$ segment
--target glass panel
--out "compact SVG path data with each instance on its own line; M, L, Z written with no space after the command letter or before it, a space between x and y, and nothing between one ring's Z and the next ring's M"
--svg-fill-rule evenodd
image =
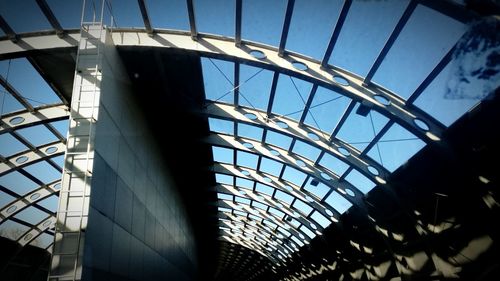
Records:
M250 205L250 200L248 199L237 196L236 195L235 200L236 202L248 205Z
M298 186L302 186L306 177L306 174L296 169L289 166L287 166L283 174L283 179L292 183Z
M46 233L43 233L35 239L30 243L30 245L41 248L45 249L46 248L53 243L53 236Z
M240 187L249 188L247 189L252 189L254 185L254 181L238 177L236 177L236 185Z
M237 151L237 165L240 166L249 167L253 169L256 169L257 166L258 156L254 154L241 151Z
M8 113L20 110L24 110L26 108L18 102L10 93L9 94L1 84L0 86L0 99L3 100L3 105L0 109L0 114ZM2 75L5 79L6 76L3 72Z
M217 195L218 199L225 200L227 200L232 201L233 199L233 195L231 195L224 193L218 193Z
M279 175L283 166L283 164L265 157L262 157L260 168L260 171L276 176L280 176Z
M258 127L241 123L238 123L238 135L242 137L245 137L261 141L263 132L263 129Z
M235 210L234 209L234 213L241 216L246 216L246 213L241 211Z
M367 74L372 65L404 11L409 0L387 0L385 1L353 1L337 41L331 57L329 63L338 66L356 74L363 76Z
M292 138L279 133L274 132L269 130L266 137L265 142L282 148L287 150L290 146L292 139Z
M215 118L208 118L210 130L215 132L228 134L233 136L234 132L234 122Z
M209 1L194 1L194 11L197 27L199 32L215 34L234 37L235 31L235 1L227 0L213 0Z
M50 124L55 127L58 132L64 137L66 137L69 127L69 120L60 120L62 121L51 122Z
M141 13L139 7L138 2L134 0L120 0L119 5L112 5L112 14L114 17L114 21L117 27L127 27L144 28L144 22L142 19ZM104 20L108 20L106 17Z
M375 74L373 80L377 83L393 91L403 97L408 98L425 78L439 61L451 48L465 32L467 26L446 16L421 5L418 5L405 27Z
M307 158L312 161L315 161L318 157L321 151L317 148L303 142L299 140L297 140L294 146L292 151L302 156Z
M273 214L279 217L279 218L283 218L285 214L282 212L274 208L270 207L268 211Z
M375 183L360 173L356 170L352 170L346 177L345 179L352 184L362 192L365 194L369 192L374 186L375 188Z
M240 64L240 81L239 94L240 92L239 104L248 107L260 109L266 111L268 106L271 83L272 85L273 72L259 68Z
M373 148L368 152L368 156L380 163L391 172L398 168L421 149L425 146L424 142L402 127L398 124L394 124L390 128Z
M342 1L328 1L324 0L311 2L307 0L297 0L295 3L286 46L286 50L290 50L321 60L323 57L327 46L333 31L337 18L342 6ZM314 42L314 44L308 44L304 42Z
M386 117L373 110L371 110L369 114L365 117L354 112L359 108L359 103L358 103L341 128L337 136L339 138L352 145L362 152L374 137L387 122L388 120Z
M2 208L7 204L15 200L15 198L2 191L0 191L0 205ZM1 184L3 185L3 183L0 183Z
M322 158L319 164L324 167L338 175L342 175L347 169L350 166L329 153L325 153Z
M60 155L60 156L50 158L54 163L55 161L55 164L59 165L61 168L61 170L64 164L64 155Z
M33 31L48 30L52 30L51 26L39 8L35 1L0 1L0 9L5 20L16 33L20 33Z
M308 216L313 209L312 207L311 207L307 204L300 200L296 200L292 206L301 212L306 216Z
M221 147L213 146L212 149L214 160L215 161L223 163L233 164L234 163L233 154L233 150L231 149Z
M48 216L49 214L42 211L34 207L31 206L27 208L16 214L15 217L16 218L31 224L34 225L38 224L40 222Z
M216 182L224 184L232 185L233 183L233 176L226 175L224 174L219 174L217 173L215 174L216 178Z
M205 93L206 97L208 100L224 102L233 104L233 96L234 80L233 82L234 63L230 62L207 58L201 58L203 77Z
M337 124L351 100L350 99L335 92L322 87L318 87L306 118L305 123L317 128L326 133L331 133ZM328 138L328 135L323 137Z
M55 169L45 161L43 161L35 164L31 164L23 169L30 173L34 176L40 180L45 183L51 182L55 180L61 179L61 171L59 171Z
M281 35L286 7L286 0L280 0L271 1L261 0L255 0L253 1L243 1L242 10L242 38L252 41L259 42L275 46L279 45L279 42Z
M272 196L273 192L274 192L274 188L271 187L260 183L257 183L256 186L256 191L267 194L267 195Z
M327 203L340 213L342 214L343 213L352 206L352 203L350 202L335 191L334 191L326 198L325 202Z
M259 208L263 210L267 210L267 208L268 206L259 202L255 201L252 202L253 206Z
M50 7L53 13L63 28L79 28L81 19L82 1L71 1L49 0L45 0Z
M57 209L57 205L59 202L59 198L57 195L53 195L46 198L39 202L37 204L43 207L52 211L56 211Z
M11 220L7 220L1 224L0 225L0 236L2 236L8 238L12 240L17 240L24 233L29 229L27 226L18 223Z
M289 204L291 204L294 199L294 197L290 195L279 190L277 190L275 194L275 198L279 199L280 200Z
M317 211L314 211L311 216L312 219L318 223L324 228L325 228L330 225L331 221L327 219L327 218Z
M53 195L51 196L46 198L38 202L38 206L39 205L47 209L52 211L56 211L58 206L58 201L59 197L57 195Z
M3 157L7 157L20 152L27 150L27 147L15 139L14 137L7 133L0 135L0 153Z
M218 207L218 211L223 212L229 213L233 211L232 210L228 208L222 207Z
M314 233L308 228L304 226L301 226L300 229L302 231L310 238L312 239L313 238L317 235Z
M249 217L253 220L257 221L257 222L261 221L261 218L252 214L249 214ZM255 205L256 204L261 204L255 201L253 201ZM265 208L266 208L268 207L262 204L264 207Z
M0 177L0 184L10 190L18 194L23 195L29 193L40 186L29 179L16 171L12 172L4 175Z
M443 70L417 99L414 104L421 108L448 127L449 126L477 103L478 103L478 99L462 97L455 97L454 94L456 92L455 86L462 82L456 74L458 68L464 67L464 65L458 66L459 62L457 61L451 61ZM475 85L474 92L482 88ZM471 63L469 64L477 64L477 62Z
M8 78L8 82L34 107L46 104L60 103L61 101L40 75L33 67L26 58L12 59Z
M310 192L319 198L319 200L323 199L323 198L331 188L321 182L316 186L312 185L311 182L313 180L309 180L308 184L305 186L305 190L309 191Z
M155 0L151 1L146 2L151 20L151 23L154 28L164 28L184 30L190 30L186 1L182 0L171 0L167 1L159 0Z
M308 82L294 78L290 76L284 75L280 75L277 86L276 90L275 99L273 104L272 113L278 114L289 117L294 119L299 120L301 116L306 102L312 88L312 84Z
M17 130L16 132L27 140L32 144L35 146L39 146L42 145L58 140L46 127L42 125L38 125L38 126L29 127L22 129Z

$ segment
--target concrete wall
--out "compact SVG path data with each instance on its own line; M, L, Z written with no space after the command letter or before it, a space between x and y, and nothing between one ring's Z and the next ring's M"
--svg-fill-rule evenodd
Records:
M130 81L126 74L110 38L108 36L102 63L101 97L95 137L95 150L89 216L85 242L82 280L191 280L195 278L196 269L195 244L186 215L168 171L162 164L159 151L150 133L138 108L134 105ZM169 128L167 123L164 128L157 128L161 130Z

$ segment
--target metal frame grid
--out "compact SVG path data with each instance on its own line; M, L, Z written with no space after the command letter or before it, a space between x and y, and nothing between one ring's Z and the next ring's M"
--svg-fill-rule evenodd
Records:
M0 208L0 225L12 221L29 228L18 236L17 242L23 246L32 243L39 236L44 233L52 236L55 222L55 209L47 209L38 203L51 196L58 196L60 187L60 179L50 182L45 182L30 172L30 167L40 162L44 162L57 171L61 171L62 167L54 161L54 157L63 156L66 149L66 138L50 123L67 119L69 115L68 105L62 99L60 103L38 106L34 106L8 82L8 79L0 75L0 81L5 90L5 95L10 95L26 109L3 114L0 125L0 136L13 138L17 143L24 145L28 149L9 155L1 155L0 172L0 178L15 172L39 185L31 191L25 194L18 193L7 186L0 186L0 191L14 198ZM30 139L26 139L20 132L24 129L31 128L47 128L56 140L36 146ZM19 213L29 208L34 208L46 214L46 218L35 224L15 217ZM50 250L52 243L45 248Z
M295 1L288 0L278 46L273 47L245 40L242 36L242 24L243 4L241 0L235 2L235 38L199 33L194 1L186 0L189 31L166 30L155 27L148 12L148 4L143 0L137 0L144 26L143 30L113 28L112 34L115 45L132 46L147 46L184 49L196 53L212 62L218 60L233 63L233 72L228 74L218 69L233 88L223 95L233 94L232 104L208 99L201 113L214 121L229 121L233 128L231 132L220 132L211 127L211 135L205 140L216 149L225 148L232 154L232 160L225 162L215 161L212 169L215 174L229 176L230 182L219 182L213 189L217 193L221 239L253 249L279 264L283 259L321 233L328 223L337 223L342 212L326 201L333 194L362 209L364 192L346 179L350 172L357 172L375 184L384 185L391 172L368 154L394 125L400 126L425 143L442 146L441 135L446 126L413 104L452 59L454 46L440 60L412 94L406 99L373 82L373 77L419 5L423 5L458 21L465 22L475 16L453 3L421 0L410 1L366 76L361 77L329 63L333 51L352 5L352 0L345 0L322 57L312 58L287 50L287 44ZM1 16L0 27L6 35L0 42L1 57L28 55L30 50L74 46L79 38L74 32L62 29L46 1L36 1L55 31L44 34L18 35ZM9 133L23 143L29 143L16 135L17 126L33 126L41 124L50 128L49 121L67 118L67 103L53 107L33 108L2 78L0 82L19 102L26 106L26 111L2 116L2 133ZM333 131L326 131L305 121L312 108L315 95L319 88L328 89L350 100ZM307 98L303 100L300 118L294 119L275 112L274 106L279 79L291 78L313 84ZM248 81L241 81L241 65L247 65L271 71L273 76L266 108L259 109L252 106L244 106L243 101L247 100L240 87ZM354 114L371 117L373 111L388 119L381 129L377 131L364 149L359 149L337 136L348 120ZM27 145L31 150L2 158L2 174L17 170L31 177L22 167L36 161L50 161L51 155L44 155L44 148L65 145L64 137L59 142L37 147ZM321 165L324 157L333 157L349 167L343 171L337 171ZM16 200L2 208L2 220L10 218L3 213L10 207L36 204L25 196L16 196ZM299 142L319 150L319 155L312 157L299 154L293 149ZM243 125L262 130L262 137L254 139L242 135L238 128ZM290 145L283 147L270 143L267 136L271 133L290 138ZM240 152L257 158L256 165L252 167L241 166L238 161ZM282 166L275 174L262 170L261 163L269 159ZM292 182L284 177L288 170L293 170L305 176L301 182ZM328 188L327 194L317 195L306 187L312 183L313 187L322 184ZM40 183L40 189L47 194L56 194L55 183ZM15 161L26 155L30 161L20 164ZM278 198L279 193L290 197L291 202ZM258 190L262 185L273 191L267 193ZM17 118L23 118L22 124L11 124ZM304 211L305 206L309 206L309 213ZM241 186L244 179L248 186Z

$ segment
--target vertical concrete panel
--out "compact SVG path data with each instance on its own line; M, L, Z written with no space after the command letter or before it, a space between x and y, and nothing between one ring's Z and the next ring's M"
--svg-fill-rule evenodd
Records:
M101 97L99 107L100 117L96 125L94 170L90 198L91 209L85 249L83 279L90 280L97 278L108 280L193 280L196 270L194 251L195 244L182 204L166 167L162 165L161 153L147 127L140 111L134 103L132 87L111 39L106 37L102 66Z

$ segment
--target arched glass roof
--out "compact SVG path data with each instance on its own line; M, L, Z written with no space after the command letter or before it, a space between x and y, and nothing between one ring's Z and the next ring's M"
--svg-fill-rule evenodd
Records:
M0 137L1 146L0 181L1 216L0 227L0 232L2 236L15 240L23 246L29 244L44 248L50 249L53 241L53 230L60 186L62 164L66 145L67 120L68 116L67 104L64 99L60 98L38 72L30 59L22 58L1 61L2 73L0 78L2 98Z
M204 140L211 145L214 158L212 169L217 182L216 187L220 238L255 250L278 263L317 236L353 205L364 208L362 197L376 185L384 185L389 175L427 144L439 145L443 131L490 91L492 81L498 81L498 71L486 79L476 76L473 69L462 69L460 50L470 39L472 15L457 1L315 1L298 0L266 1L146 1L125 0L117 2L105 1L102 11L117 45L142 47L147 46L185 49L200 55L206 99L202 114L208 117L210 135ZM82 4L75 1L4 1L0 7L1 46L2 124L0 135L2 163L0 167L1 229L20 228L21 234L10 237L24 244L37 240L50 241L65 142L68 103L58 89L46 83L43 73L39 73L27 50L76 46L77 33L70 29L79 27ZM100 13L101 1L86 1L83 22L93 21L92 17ZM472 86L482 90L474 97L452 96L463 88ZM493 45L476 53L485 61L484 54L499 48ZM55 35L59 36L47 44L42 38ZM19 41L32 43L26 46Z

